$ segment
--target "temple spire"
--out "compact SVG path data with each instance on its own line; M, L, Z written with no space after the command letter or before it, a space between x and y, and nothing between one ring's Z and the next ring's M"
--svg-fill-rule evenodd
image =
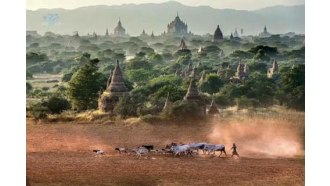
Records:
M112 70L110 68L110 73L109 77L107 81L107 88L108 88L111 82L112 76Z
M194 74L196 73L193 73L193 76L191 78L189 87L187 92L184 98L184 100L193 101L197 101L201 100L201 97L200 97L198 89L195 81L195 77Z
M124 92L127 92L127 89L124 83L124 79L122 73L122 72L119 65L119 60L117 60L116 63L116 65L113 71L112 75L111 82L107 90L111 93L115 93L115 94L119 93L120 94Z
M106 28L106 31L105 36L109 36L108 28Z
M113 112L115 106L118 102L120 97L124 97L128 94L128 90L125 85L123 75L119 65L119 61L117 59L116 65L113 71L112 72L111 81L109 84L109 78L107 83L108 83L107 89L105 90L101 96L100 96L98 105L100 110L104 112Z

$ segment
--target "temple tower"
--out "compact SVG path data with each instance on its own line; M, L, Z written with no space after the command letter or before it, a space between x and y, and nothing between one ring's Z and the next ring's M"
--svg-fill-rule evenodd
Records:
M114 28L114 36L119 37L121 37L125 36L126 32L125 34L125 29L122 25L120 18L119 19L117 26Z
M107 88L100 97L99 102L99 109L104 112L112 112L116 104L119 100L120 97L125 96L128 94L128 91L124 83L124 80L122 72L119 65L119 61L117 59L117 63L115 69L114 69L111 77L111 81Z
M108 27L106 30L105 36L109 36Z
M220 29L219 25L218 25L214 33L214 39L213 37L214 42L220 43L223 39L223 35L221 30Z
M276 60L274 60L271 68L268 68L267 72L267 76L268 78L272 78L279 73L279 71L278 64Z
M191 78L189 87L187 92L184 98L184 100L193 101L200 101L201 99L195 80L195 76L194 75L196 73L193 73L193 75Z
M249 70L249 69L246 63L245 65L244 65L239 62L237 68L235 75L235 78L238 79L242 80L243 78L243 80L248 78Z
M188 34L187 29L187 24L182 21L179 16L177 12L177 15L173 21L167 25L167 34L182 35L180 36Z

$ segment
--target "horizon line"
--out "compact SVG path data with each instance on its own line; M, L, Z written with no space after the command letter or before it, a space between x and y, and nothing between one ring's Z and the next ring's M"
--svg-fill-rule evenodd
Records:
M197 8L202 7L207 7L218 10L229 10L248 11L255 11L267 8L274 7L282 6L283 7L290 7L301 6L305 6L305 2L304 4L290 5L278 5L268 6L261 8L251 10L245 9L224 8L216 8L209 5L199 5L197 6L187 5L180 2L174 1L166 1L168 2L154 3L142 3L138 4L134 3L125 3L117 5L108 5L104 4L92 5L83 6L72 8L59 8L61 7L55 8L46 8L30 9L26 9L26 11L30 11L47 10L57 9L68 10L74 10L82 8L94 7L99 6L105 6L109 7L118 6L133 5L137 6L141 5L152 4L157 5L169 3L176 3L184 6Z

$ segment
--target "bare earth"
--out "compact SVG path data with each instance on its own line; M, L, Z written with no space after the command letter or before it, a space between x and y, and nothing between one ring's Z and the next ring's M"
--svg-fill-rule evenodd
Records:
M132 148L142 144L153 144L158 148L163 148L165 144L175 141L189 142L198 141L208 141L207 135L211 129L204 127L181 127L173 125L167 126L154 126L146 124L125 126L98 124L73 124L69 123L37 124L31 120L27 120L27 175L32 186L37 185L268 185L304 185L305 169L304 156L297 156L289 158L258 156L247 156L238 148L241 158L222 158L210 156L186 157L173 157L169 155L152 155L151 160L144 157L139 159L128 155L120 155L113 149L117 146L124 146ZM92 149L101 149L107 152L105 156L94 156ZM230 153L230 144L226 144L227 153Z

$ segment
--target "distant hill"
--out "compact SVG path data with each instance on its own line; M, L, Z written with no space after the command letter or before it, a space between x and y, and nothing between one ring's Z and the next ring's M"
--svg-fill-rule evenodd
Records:
M284 33L288 32L305 33L305 5L293 6L277 6L251 11L228 9L215 9L208 6L191 7L183 5L177 2L171 1L166 3L156 4L142 4L138 5L132 4L128 4L117 6L107 6L103 5L95 6L83 7L71 10L61 9L41 9L33 11L27 9L27 30L36 30L42 34L47 31L63 34L71 34L76 30L82 35L95 31L98 35L104 35L106 28L109 28L109 32L113 32L114 28L117 24L119 16L126 31L131 35L139 35L144 28L149 35L153 30L156 35L167 30L167 24L173 20L178 12L181 19L188 24L188 28L192 33L199 34L213 33L218 23L225 36L231 34L237 27L239 32L242 27L245 35L250 34L255 35L262 31L263 27L267 25L268 31L272 33Z

